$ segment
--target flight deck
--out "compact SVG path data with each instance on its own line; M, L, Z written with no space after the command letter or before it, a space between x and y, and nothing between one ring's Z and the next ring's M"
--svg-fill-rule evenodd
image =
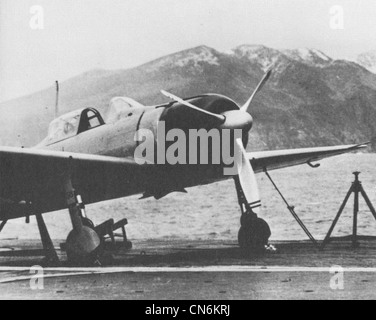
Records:
M273 245L277 248L277 252L252 254L243 254L235 242L219 241L198 241L156 240L135 242L133 250L118 249L105 264L86 268L69 265L64 254L59 248L59 241L54 241L59 257L62 262L60 266L43 268L43 289L32 290L31 284L35 281L38 268L30 270L30 266L41 266L44 253L38 241L10 240L3 241L0 250L0 299L157 299L306 299L342 299L346 298L359 299L375 299L376 295L373 289L376 283L376 239L369 237L359 239L359 248L353 249L350 238L335 239L323 250L318 249L309 241L274 241ZM337 275L343 283L336 287Z

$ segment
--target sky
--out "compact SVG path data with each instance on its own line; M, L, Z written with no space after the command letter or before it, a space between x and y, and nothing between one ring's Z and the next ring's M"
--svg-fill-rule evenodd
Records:
M123 69L130 68L171 53L200 45L206 45L221 51L227 51L241 44L261 44L278 49L315 48L334 58L353 59L360 53L376 49L376 0L370 0L0 0L0 102L37 91L53 85L55 80L63 81L91 69ZM343 17L338 9L338 5L343 11Z

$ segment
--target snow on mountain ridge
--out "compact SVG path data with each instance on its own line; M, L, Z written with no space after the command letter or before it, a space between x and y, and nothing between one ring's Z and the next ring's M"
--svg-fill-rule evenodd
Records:
M333 60L328 56L326 55L322 52L316 49L311 49L311 51L321 58L323 60L328 61Z
M241 58L246 57L251 60L259 63L262 67L265 70L271 66L275 66L277 70L283 71L283 66L287 64L291 60L318 67L324 67L330 65L334 60L319 50L306 48L283 50L278 50L260 45L242 45L233 49L233 54Z
M296 61L297 61L320 67L324 67L333 62L331 58L320 51L316 49L300 48L301 49L289 50L283 50L282 52L288 57Z
M182 68L191 64L193 68L197 69L201 69L200 63L207 63L211 65L215 65L219 66L219 62L218 58L215 54L215 50L205 46L201 46L195 48L183 51L177 53L157 60L151 63L149 69L156 70L162 67L171 66L177 66Z
M247 59L253 63L257 63L265 71L273 65L275 72L281 73L291 61L297 61L308 65L322 68L332 64L334 60L322 52L316 49L311 49L305 48L297 49L279 50L267 47L263 45L245 45L247 44L236 47L230 51L221 53L207 46L201 46L186 50L156 60L147 64L148 71L156 71L161 68L170 67L177 67L182 68L187 67L196 72L203 72L203 64L208 64L214 66L219 66L220 62L219 57L222 55L233 56L240 59ZM375 58L375 70L376 68L376 56Z
M376 51L369 51L371 52L366 52L362 54L361 54L357 57L356 62L367 69L371 72L374 73L376 73Z
M275 49L269 48L262 45L242 45L233 49L232 51L234 55L241 58L245 57L250 60L256 61L261 65L263 70L265 71L271 66L276 65L278 60L283 57L283 54L279 51Z
M187 65L192 62L193 62L195 67L198 67L199 62L205 62L212 65L219 65L218 59L208 47L200 47L200 49L198 52L190 51L186 57L183 57L179 59L176 63L177 65L182 67Z

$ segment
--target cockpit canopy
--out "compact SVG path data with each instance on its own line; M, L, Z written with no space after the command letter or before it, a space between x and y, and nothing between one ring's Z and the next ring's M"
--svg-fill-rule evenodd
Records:
M106 118L106 123L113 123L121 119L126 117L136 108L144 108L144 106L140 103L130 98L126 97L116 97L111 100L108 112Z
M47 144L52 144L69 138L81 133L100 126L105 124L104 120L100 114L96 109L92 108L88 108L84 109L76 110L67 114L61 116L57 118L50 123L48 134L46 141Z
M76 110L61 116L52 121L50 124L47 138L44 141L45 144L50 145L77 135L81 133L108 123L114 123L131 115L135 108L144 108L143 105L130 98L124 97L116 97L111 100L109 108L105 115L106 122L104 121L99 111L93 108L88 108Z

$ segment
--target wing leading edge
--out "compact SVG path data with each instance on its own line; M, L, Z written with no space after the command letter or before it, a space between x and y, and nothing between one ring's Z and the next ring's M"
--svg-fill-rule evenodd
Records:
M264 151L247 153L248 159L250 160L255 172L261 172L267 170L269 171L303 164L310 164L313 162L326 158L362 149L366 148L369 143L365 143L363 144L326 147L295 149L271 151Z

